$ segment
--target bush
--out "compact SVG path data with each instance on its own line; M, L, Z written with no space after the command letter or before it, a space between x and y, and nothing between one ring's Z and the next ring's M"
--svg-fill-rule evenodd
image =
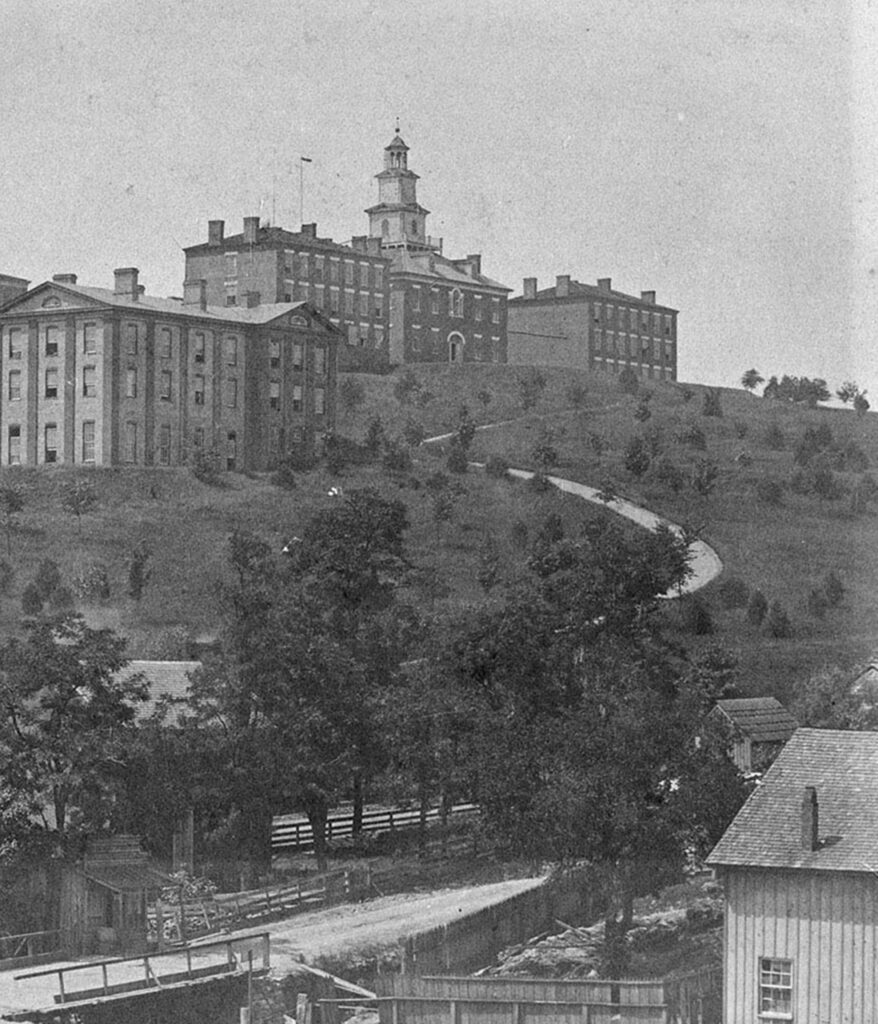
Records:
M32 581L27 584L22 594L21 602L22 612L27 616L35 616L41 614L43 607L43 599L35 582Z
M543 424L540 429L536 442L531 452L531 457L542 471L547 472L559 462L559 453L556 445L558 438L558 432Z
M386 441L386 436L383 424L380 417L376 415L368 421L366 432L363 443L367 450L371 452L375 458L379 455Z
M735 420L733 426L734 424L735 435L739 440L743 440L747 435L749 430L749 426L745 421L739 420Z
M394 398L402 405L406 405L413 401L421 390L422 386L417 377L412 370L407 368L401 373L396 382L393 389Z
M151 576L151 572L148 568L150 552L147 546L141 543L133 551L129 562L128 575L128 591L130 596L137 601L141 600L145 588Z
M837 500L843 495L843 490L825 456L821 456L814 461L812 484L814 493L823 500L832 501Z
M769 609L765 621L765 626L769 636L779 639L791 637L792 633L792 627L788 616L782 605L777 601L773 601Z
M468 461L466 451L458 444L452 442L446 461L446 467L449 472L457 474L465 474L468 470Z
M545 474L538 471L533 474L527 482L528 487L532 490L538 493L545 493L554 486Z
M485 409L492 402L492 393L485 389L481 389L476 396L477 399Z
M61 585L54 590L48 597L48 605L55 611L66 611L74 608L74 596L70 589L65 586Z
M509 462L501 456L496 454L491 454L487 459L485 466L485 471L487 475L496 478L507 478L509 475Z
M8 594L14 582L15 576L15 571L12 565L8 562L4 560L0 560L0 594Z
M605 437L601 434L594 432L590 432L587 439L588 446L599 458L607 448L607 442Z
M409 450L397 441L387 441L384 447L382 455L382 467L387 471L393 473L409 473L412 468L412 458Z
M778 506L782 504L784 488L783 483L778 479L771 477L764 477L757 480L755 489L758 499L761 501L771 505Z
M844 588L839 578L835 572L831 571L826 577L823 584L823 591L829 603L830 607L835 607L842 601L844 594Z
M645 422L653 416L648 403L649 402L641 401L635 410L634 417L638 422Z
M627 364L618 375L618 383L619 387L624 393L636 396L640 389L640 380L636 372Z
M649 467L651 460L647 446L642 436L636 435L628 441L625 448L624 459L624 464L627 471L637 478L642 477Z
M33 581L39 592L41 598L44 602L53 591L61 585L62 581L61 573L58 564L50 559L43 559L39 565Z
M772 450L784 450L786 443L786 439L782 429L777 421L772 421L766 429L764 437L764 442L767 447Z
M838 469L856 473L864 473L870 465L868 456L857 443L850 439L845 446L838 450L836 464Z
M413 448L419 447L424 441L427 435L422 422L410 417L406 421L402 433L402 437L406 444Z
M692 597L683 601L684 626L691 633L698 636L709 635L714 632L714 623L709 609L703 600L698 597Z
M533 370L531 373L518 379L518 389L522 409L526 411L536 405L546 386L546 379L539 370Z
M703 451L707 449L707 443L705 434L701 427L694 423L686 423L680 428L676 434L676 439L679 443L686 444L695 449Z
M111 592L107 567L100 563L95 563L74 579L74 589L77 595L83 599L91 601L100 600L109 600Z
M276 486L286 490L293 490L296 486L296 477L294 472L288 461L284 458L278 466L271 478L272 483Z
M211 487L216 487L222 484L219 455L216 451L197 448L193 454L191 466L191 473L199 482Z
M797 465L806 466L819 454L831 448L833 441L831 431L825 423L817 428L808 426L797 442L794 453L794 460Z
M698 459L691 469L690 482L694 490L704 497L710 496L719 481L719 467L715 462L709 459Z
M576 383L568 386L566 390L566 399L569 405L577 409L581 409L585 404L587 393L587 389L584 385Z
M656 481L665 485L674 493L679 493L685 482L685 476L683 470L668 457L662 457L653 464L651 474Z
M721 403L721 394L718 388L708 388L704 394L702 412L702 416L722 418L723 414Z
M293 472L310 472L318 466L320 460L313 447L307 444L299 444L289 448L282 458L283 463L287 465Z
M736 577L730 577L722 582L718 588L719 597L724 607L729 609L746 608L750 594L749 588L744 581Z
M687 387L683 387L681 391L681 396L684 402L684 403L689 403L694 396L695 392L691 389Z
M510 534L513 544L522 551L528 548L529 532L527 524L523 520L519 519L513 522L510 528Z
M363 404L365 400L365 388L363 382L350 376L346 376L341 380L338 391L341 404L343 408L349 412L353 412Z
M768 601L760 590L756 589L752 592L748 602L746 616L749 623L757 627L761 625L768 611Z
M819 587L815 587L810 590L807 601L808 612L814 617L820 619L824 618L829 607L829 603L823 589Z

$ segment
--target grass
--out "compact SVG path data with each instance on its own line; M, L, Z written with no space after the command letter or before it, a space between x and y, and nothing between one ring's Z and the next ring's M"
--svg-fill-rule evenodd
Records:
M415 400L403 405L394 396L402 371L380 379L361 378L368 386L362 407L344 411L340 429L358 437L370 417L379 414L390 432L401 430L407 418L417 418L429 432L451 429L463 404L477 423L516 421L477 433L472 456L480 461L495 453L517 466L533 466L533 448L547 427L553 432L560 459L552 472L591 484L612 480L617 492L679 522L691 523L716 549L725 563L725 574L703 592L717 628L712 638L685 637L690 646L718 641L734 650L739 659L742 689L750 693L771 693L791 701L811 674L825 665L852 665L868 657L878 643L878 618L873 595L878 572L878 517L873 506L855 515L848 494L836 501L794 492L789 485L796 471L794 446L807 427L829 426L836 444L855 443L878 468L878 416L871 412L862 417L842 409L808 409L764 399L733 389L720 389L722 418L702 415L706 387L645 381L638 396L624 394L615 377L542 367L545 384L534 407L523 408L521 383L537 371L523 367L483 365L458 367L421 365L409 369L430 399L421 408ZM719 598L720 583L733 575L783 605L792 622L793 636L779 640L748 624L742 610L726 610ZM687 481L676 493L656 475L655 464L640 479L624 468L625 447L636 434L648 439ZM820 619L808 611L808 593L834 571L846 587L843 602ZM713 493L703 497L687 482L700 460L715 463L719 476ZM775 506L757 497L759 481L774 479L784 484L781 503ZM704 434L704 450L678 439L695 427ZM774 424L784 433L785 445L780 451L766 442ZM856 482L857 474L840 472L836 479L848 489ZM647 393L647 419L636 418ZM671 624L679 629L679 613L667 612ZM490 401L480 401L479 392L490 393ZM578 385L586 394L571 394Z

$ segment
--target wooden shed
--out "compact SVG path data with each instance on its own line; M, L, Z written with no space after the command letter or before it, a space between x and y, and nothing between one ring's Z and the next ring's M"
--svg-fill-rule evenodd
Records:
M724 959L724 1023L729 1024L773 1020L805 1024L827 1021L833 1024L878 1024L878 753L878 733L799 729L792 737L706 861L716 870L725 890Z
M798 727L797 719L775 698L768 696L719 700L711 715L726 725L731 733L730 755L739 770L745 774L766 769Z

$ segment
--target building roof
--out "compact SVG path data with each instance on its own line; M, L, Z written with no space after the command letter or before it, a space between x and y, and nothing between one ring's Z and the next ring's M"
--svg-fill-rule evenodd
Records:
M398 131L389 145L385 149L387 150L400 148L407 150L410 148L404 143Z
M391 275L408 274L440 280L446 283L454 283L463 284L469 287L483 287L507 292L512 290L481 274L472 276L456 266L447 258L431 252L415 252L404 249L392 250L393 262L391 268Z
M147 890L157 890L169 883L169 877L141 864L108 865L102 864L82 868L82 873L91 881L116 893L135 893Z
M736 729L754 742L787 741L798 727L798 723L794 716L773 696L735 699L725 699L717 701L717 707Z
M205 241L185 248L183 253L199 255L203 253L244 250L251 247L278 248L295 248L333 252L349 257L360 259L387 259L382 255L368 253L334 241L328 238L319 238L303 232L295 232L279 227L267 226L258 228L255 243L246 242L244 232L224 237L223 241L215 244Z
M553 301L566 302L583 298L599 301L609 301L618 300L637 305L648 310L668 312L679 312L674 308L647 301L638 296L634 296L612 289L608 290L596 285L585 284L571 279L569 283L569 292L567 296L560 297L555 294L555 286L538 290L535 299L527 299L523 296L516 296L509 300L511 304L522 305L540 301Z
M709 865L808 869L874 873L878 864L878 733L807 729L796 731L706 860ZM818 801L818 849L811 851L802 846L802 804L805 787L815 787Z
M118 679L128 679L135 675L142 675L149 688L147 700L138 704L136 710L136 720L142 720L151 716L159 704L163 700L179 704L187 698L190 682L190 674L201 668L202 663L196 660L178 661L146 661L134 660L118 673Z

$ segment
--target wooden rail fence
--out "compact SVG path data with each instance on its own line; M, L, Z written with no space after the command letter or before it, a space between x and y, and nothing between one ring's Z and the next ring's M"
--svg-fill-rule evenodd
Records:
M12 966L22 966L26 963L39 963L42 959L55 956L61 950L61 930L44 930L10 935L0 935L0 968Z

